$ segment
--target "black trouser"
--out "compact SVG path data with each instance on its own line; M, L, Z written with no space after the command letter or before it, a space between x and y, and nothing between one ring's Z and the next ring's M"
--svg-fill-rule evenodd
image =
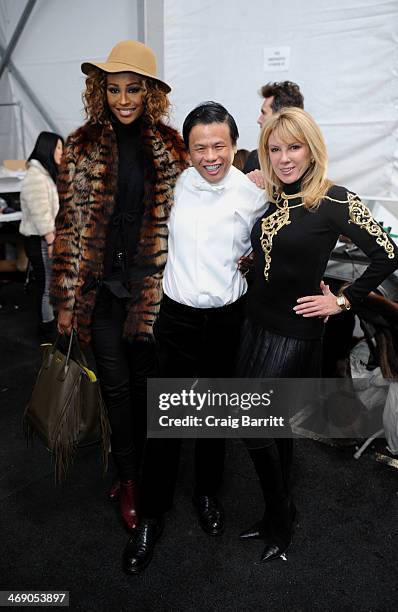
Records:
M137 479L140 460L146 436L146 379L157 375L156 351L154 343L140 341L129 343L123 339L123 330L127 312L125 300L115 297L107 288L102 288L98 297L93 315L92 326L92 345L102 391L107 408L112 431L111 440L112 453L120 478L124 480Z
M220 308L200 309L182 305L164 296L155 330L155 335L157 340L160 371L161 377L178 378L207 377L232 377L234 373L234 364L243 312L243 299L239 300L233 304ZM177 478L181 439L147 439L141 491L142 513L144 517L156 517L161 515L172 506L175 486ZM197 439L195 446L195 495L214 495L221 484L224 461L225 439Z
M32 266L37 286L37 311L40 323L51 322L54 318L53 308L50 303L49 296L49 291L51 271L51 261L48 256L48 247L46 241L37 235L24 237L24 246L26 254Z

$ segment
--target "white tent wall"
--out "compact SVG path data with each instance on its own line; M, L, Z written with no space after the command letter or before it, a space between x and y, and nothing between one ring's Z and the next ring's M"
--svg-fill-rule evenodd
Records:
M82 122L84 116L81 95L85 83L79 66L84 59L104 59L117 41L128 38L145 39L158 55L160 74L172 85L173 123L180 129L187 112L200 101L214 99L225 104L237 120L241 135L239 146L251 149L256 146L259 131L256 121L261 103L258 90L265 82L289 79L298 82L305 96L305 107L322 126L330 153L330 177L367 196L398 198L398 0L314 0L288 0L278 4L270 0L253 0L245 3L235 0L200 0L132 0L37 0L11 59L36 94L59 131L64 136ZM7 71L2 75L0 101L22 102L26 148L29 153L39 132L48 127L12 74ZM21 132L17 111L0 106L0 159L22 157ZM0 0L0 39L4 48L8 44L27 0ZM287 59L284 69L267 65L263 57L279 50Z
M213 99L224 104L236 118L240 132L239 147L253 149L256 145L259 131L256 122L262 100L257 93L261 86L270 81L292 80L299 84L305 98L305 107L321 125L329 149L330 161L329 175L335 181L368 196L398 198L397 164L398 148L398 0L287 0L282 3L266 0L252 0L248 2L225 0L211 1L165 0L165 79L173 86L174 122L180 128L186 114L200 101ZM283 70L265 65L264 57L280 47L288 60Z
M114 2L101 0L38 0L20 37L11 59L37 96L61 135L65 136L83 122L84 116L81 94L84 88L84 77L80 69L81 62L88 59L103 60L117 41L130 38L137 39L137 0L118 0ZM6 96L3 92L6 82L11 82L13 101L21 101L23 108L27 155L29 154L40 131L50 129L14 77L6 70L1 80L1 103ZM1 31L3 48L8 44L26 4L26 0L0 0ZM16 127L16 119L9 123L10 111L0 107L0 135L3 131L2 126L8 122L8 136L1 139L0 159L23 157L19 131Z

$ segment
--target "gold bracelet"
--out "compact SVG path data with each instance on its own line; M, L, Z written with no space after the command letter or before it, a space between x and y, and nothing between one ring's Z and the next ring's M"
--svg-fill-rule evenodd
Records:
M339 306L341 310L347 311L351 309L351 305L343 293L339 293L336 298L337 305Z

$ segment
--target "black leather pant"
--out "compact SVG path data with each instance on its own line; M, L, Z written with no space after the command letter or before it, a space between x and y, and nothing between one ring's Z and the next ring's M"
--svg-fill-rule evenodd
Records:
M93 314L92 327L92 345L97 367L98 375L107 409L112 432L111 440L112 454L120 477L125 480L137 479L140 460L146 436L146 379L157 375L156 351L154 343L140 342L127 343L123 338L123 329L126 316L126 301L113 295L109 290L103 287L100 291Z
M232 377L234 373L234 364L243 312L243 299L223 308L199 309L182 305L165 296L162 303L158 320L155 327L155 335L157 339L160 371L161 377L178 378L207 377ZM172 506L175 486L177 478L181 443L180 439L148 439L146 448L141 489L141 503L143 516L150 518L160 516ZM195 446L195 495L215 495L221 483L224 463L225 439L197 439Z

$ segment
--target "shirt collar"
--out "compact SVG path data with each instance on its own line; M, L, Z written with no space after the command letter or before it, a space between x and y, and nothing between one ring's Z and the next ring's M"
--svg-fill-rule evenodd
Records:
M193 172L192 177L192 186L196 189L200 191L205 191L217 193L222 193L225 189L227 185L227 181L230 173L230 170L228 173L220 182L216 183L211 183L205 180L199 173L196 169L192 167Z

